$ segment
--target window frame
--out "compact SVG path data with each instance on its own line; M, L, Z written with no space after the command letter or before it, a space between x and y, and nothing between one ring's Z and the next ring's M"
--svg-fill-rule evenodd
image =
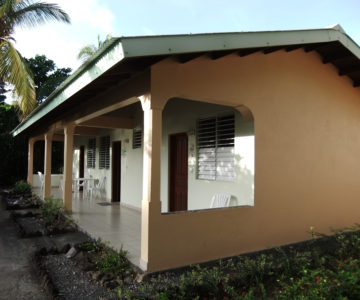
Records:
M196 164L197 170L197 179L200 180L221 181L234 182L236 177L235 170L235 113L231 112L232 113L224 113L209 117L198 119L197 124L196 138L197 146Z

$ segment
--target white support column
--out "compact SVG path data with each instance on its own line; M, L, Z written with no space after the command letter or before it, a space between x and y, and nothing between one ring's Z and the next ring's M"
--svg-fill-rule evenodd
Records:
M52 147L53 131L51 131L45 134L45 144L44 171L44 181L43 198L47 198L51 196L51 175L52 155Z
M149 252L151 248L151 241L150 237L152 228L154 223L161 213L160 188L161 152L162 130L162 109L155 108L151 107L151 101L149 95L145 98L142 98L142 104L144 112L144 136L143 159L143 192L141 222L141 250L140 267L144 270L150 270L151 266L149 263Z
M72 122L71 124L67 124L64 128L64 168L63 191L63 196L64 206L65 210L70 211L72 210L72 174L73 158L73 154L74 134L75 126Z
M28 147L28 169L27 180L28 184L32 186L33 184L33 171L34 153L34 147L35 139L33 138L29 138Z

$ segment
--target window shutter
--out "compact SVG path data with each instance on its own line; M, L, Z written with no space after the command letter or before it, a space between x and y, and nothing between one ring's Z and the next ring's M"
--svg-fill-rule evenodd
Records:
M88 143L87 156L87 168L95 168L96 149L96 140L94 137L93 139L89 139Z
M99 160L99 169L109 169L110 167L110 136L105 136L100 138Z
M216 118L198 119L197 141L198 153L198 178L200 179L215 180L216 176L216 159L215 155L216 147Z
M235 130L235 125L234 114L226 115L198 120L197 129L198 169L198 179L233 181L235 176L234 167L234 152Z
M133 149L141 148L142 144L142 130L140 129L134 129L133 132Z
M231 181L235 179L234 160L235 128L235 124L234 115L228 115L224 116L219 116L217 119L217 137L216 160L216 179L221 180L227 181Z

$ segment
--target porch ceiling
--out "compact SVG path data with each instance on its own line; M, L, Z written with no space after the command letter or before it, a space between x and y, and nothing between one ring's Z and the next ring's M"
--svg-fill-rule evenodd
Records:
M55 91L48 98L44 103L35 110L20 124L13 131L13 135L24 133L38 134L47 126L60 120L69 119L68 113L80 116L85 114L82 110L92 104L95 109L105 105L110 105L130 98L139 96L150 91L150 66L170 56L180 63L186 63L200 56L206 55L209 59L214 60L235 53L241 57L260 52L267 54L280 50L291 51L302 48L307 52L316 51L321 55L324 64L331 63L338 68L340 76L346 75L352 79L354 87L360 86L360 47L338 26L333 28L325 29L282 31L226 33L131 37L114 38L102 48L88 61L76 71ZM131 82L139 81L138 78L142 78L145 83L135 90L127 90L126 85ZM117 98L108 99L109 91L121 90L122 94Z

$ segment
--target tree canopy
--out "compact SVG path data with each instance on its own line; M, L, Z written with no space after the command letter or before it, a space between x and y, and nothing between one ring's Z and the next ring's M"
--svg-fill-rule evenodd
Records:
M18 104L24 117L30 113L34 109L36 105L35 86L29 69L25 63L23 58L13 45L15 28L19 26L24 27L32 27L43 23L50 20L53 20L70 23L70 17L56 4L52 4L30 0L0 0L0 80L12 85L16 96L18 97Z
M44 55L37 55L33 58L25 59L26 62L33 75L33 77L36 93L36 100L38 104L41 104L71 73L71 68L57 68L56 64L50 59L49 59Z

